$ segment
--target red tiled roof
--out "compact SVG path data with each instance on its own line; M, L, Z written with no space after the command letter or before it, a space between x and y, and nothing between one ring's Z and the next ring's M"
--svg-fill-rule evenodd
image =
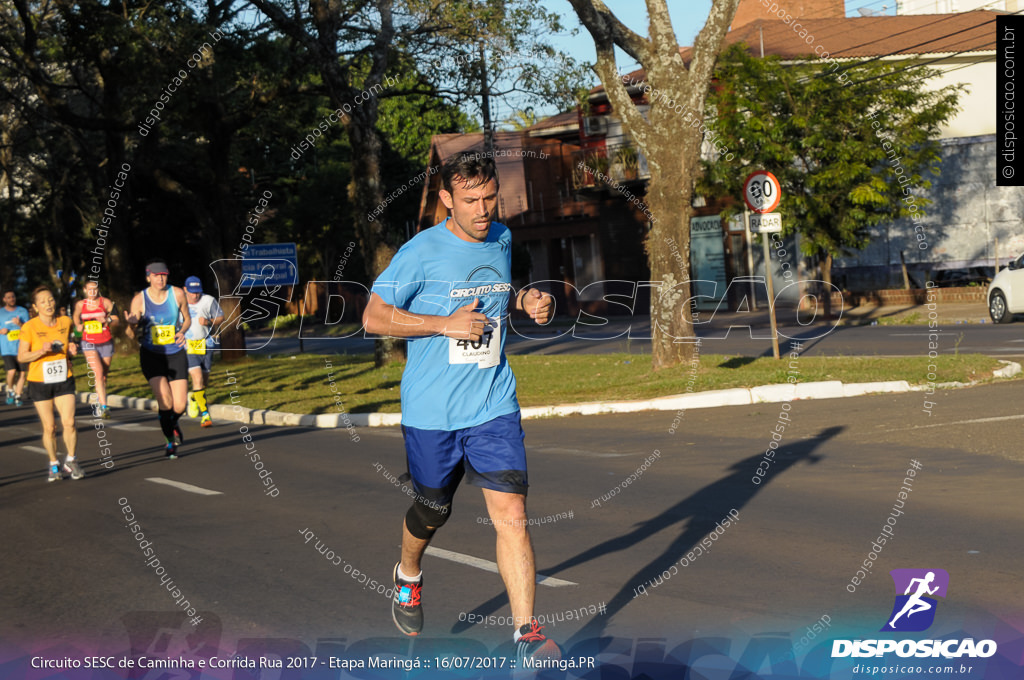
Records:
M752 55L760 55L762 35L765 55L775 55L785 58L814 57L814 48L818 45L833 58L856 58L944 53L994 51L996 46L996 17L1006 12L987 10L977 10L964 13L870 17L819 18L797 19L791 25L779 20L757 20L729 31L724 42L724 47L746 42ZM624 77L633 82L643 82L644 70L639 69ZM680 53L686 63L690 62L692 47L682 47ZM806 27L808 37L814 36L810 45L799 34ZM603 86L597 85L590 94L603 91ZM800 31L793 31L793 24L800 22Z
M528 128L528 132L533 132L548 129L572 125L578 125L579 115L576 110L572 110L544 118Z
M995 50L996 40L995 20L1001 12L979 10L961 13L934 15L909 15L878 17L855 17L794 20L808 30L807 38L814 37L810 44L782 20L757 20L728 32L724 46L745 42L754 54L760 54L761 28L763 32L765 54L791 58L811 54L818 44L835 58L854 58L883 56L986 51ZM691 48L683 48L680 52L687 61Z

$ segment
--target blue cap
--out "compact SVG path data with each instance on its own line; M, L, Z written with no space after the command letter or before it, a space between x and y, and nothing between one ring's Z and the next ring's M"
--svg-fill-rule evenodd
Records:
M187 292L194 293L202 293L203 291L201 282L199 278L195 276L189 276L185 282L184 287Z

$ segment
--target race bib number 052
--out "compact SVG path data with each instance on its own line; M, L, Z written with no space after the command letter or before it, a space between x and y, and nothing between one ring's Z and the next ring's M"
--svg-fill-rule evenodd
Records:
M496 319L490 319L484 329L482 337L477 341L449 338L449 364L477 364L478 368L489 368L497 366L500 362L500 321Z
M68 375L67 366L67 360L63 358L47 361L42 364L43 376L43 382L46 384L61 383L67 380Z

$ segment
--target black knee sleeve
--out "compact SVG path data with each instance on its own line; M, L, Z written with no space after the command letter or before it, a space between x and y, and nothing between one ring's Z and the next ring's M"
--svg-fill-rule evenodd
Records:
M174 436L174 431L173 433L175 422L174 415L174 411L170 409L166 410L158 410L160 426L163 433L166 439L171 440Z
M412 504L405 518L406 527L413 536L421 540L430 540L433 535L448 519L450 515L451 504L440 506L429 501L424 502L418 500Z

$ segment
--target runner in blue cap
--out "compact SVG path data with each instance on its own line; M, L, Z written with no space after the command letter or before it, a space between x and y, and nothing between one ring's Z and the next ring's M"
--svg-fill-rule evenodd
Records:
M223 321L223 312L216 299L209 295L203 294L202 283L198 277L192 275L186 279L184 288L190 314L194 323L190 326L186 335L186 348L188 364L188 372L192 382L193 391L189 396L187 411L190 418L201 416L201 427L212 427L212 419L208 410L205 388L212 363L212 352L214 348L215 339L212 334L212 329Z

